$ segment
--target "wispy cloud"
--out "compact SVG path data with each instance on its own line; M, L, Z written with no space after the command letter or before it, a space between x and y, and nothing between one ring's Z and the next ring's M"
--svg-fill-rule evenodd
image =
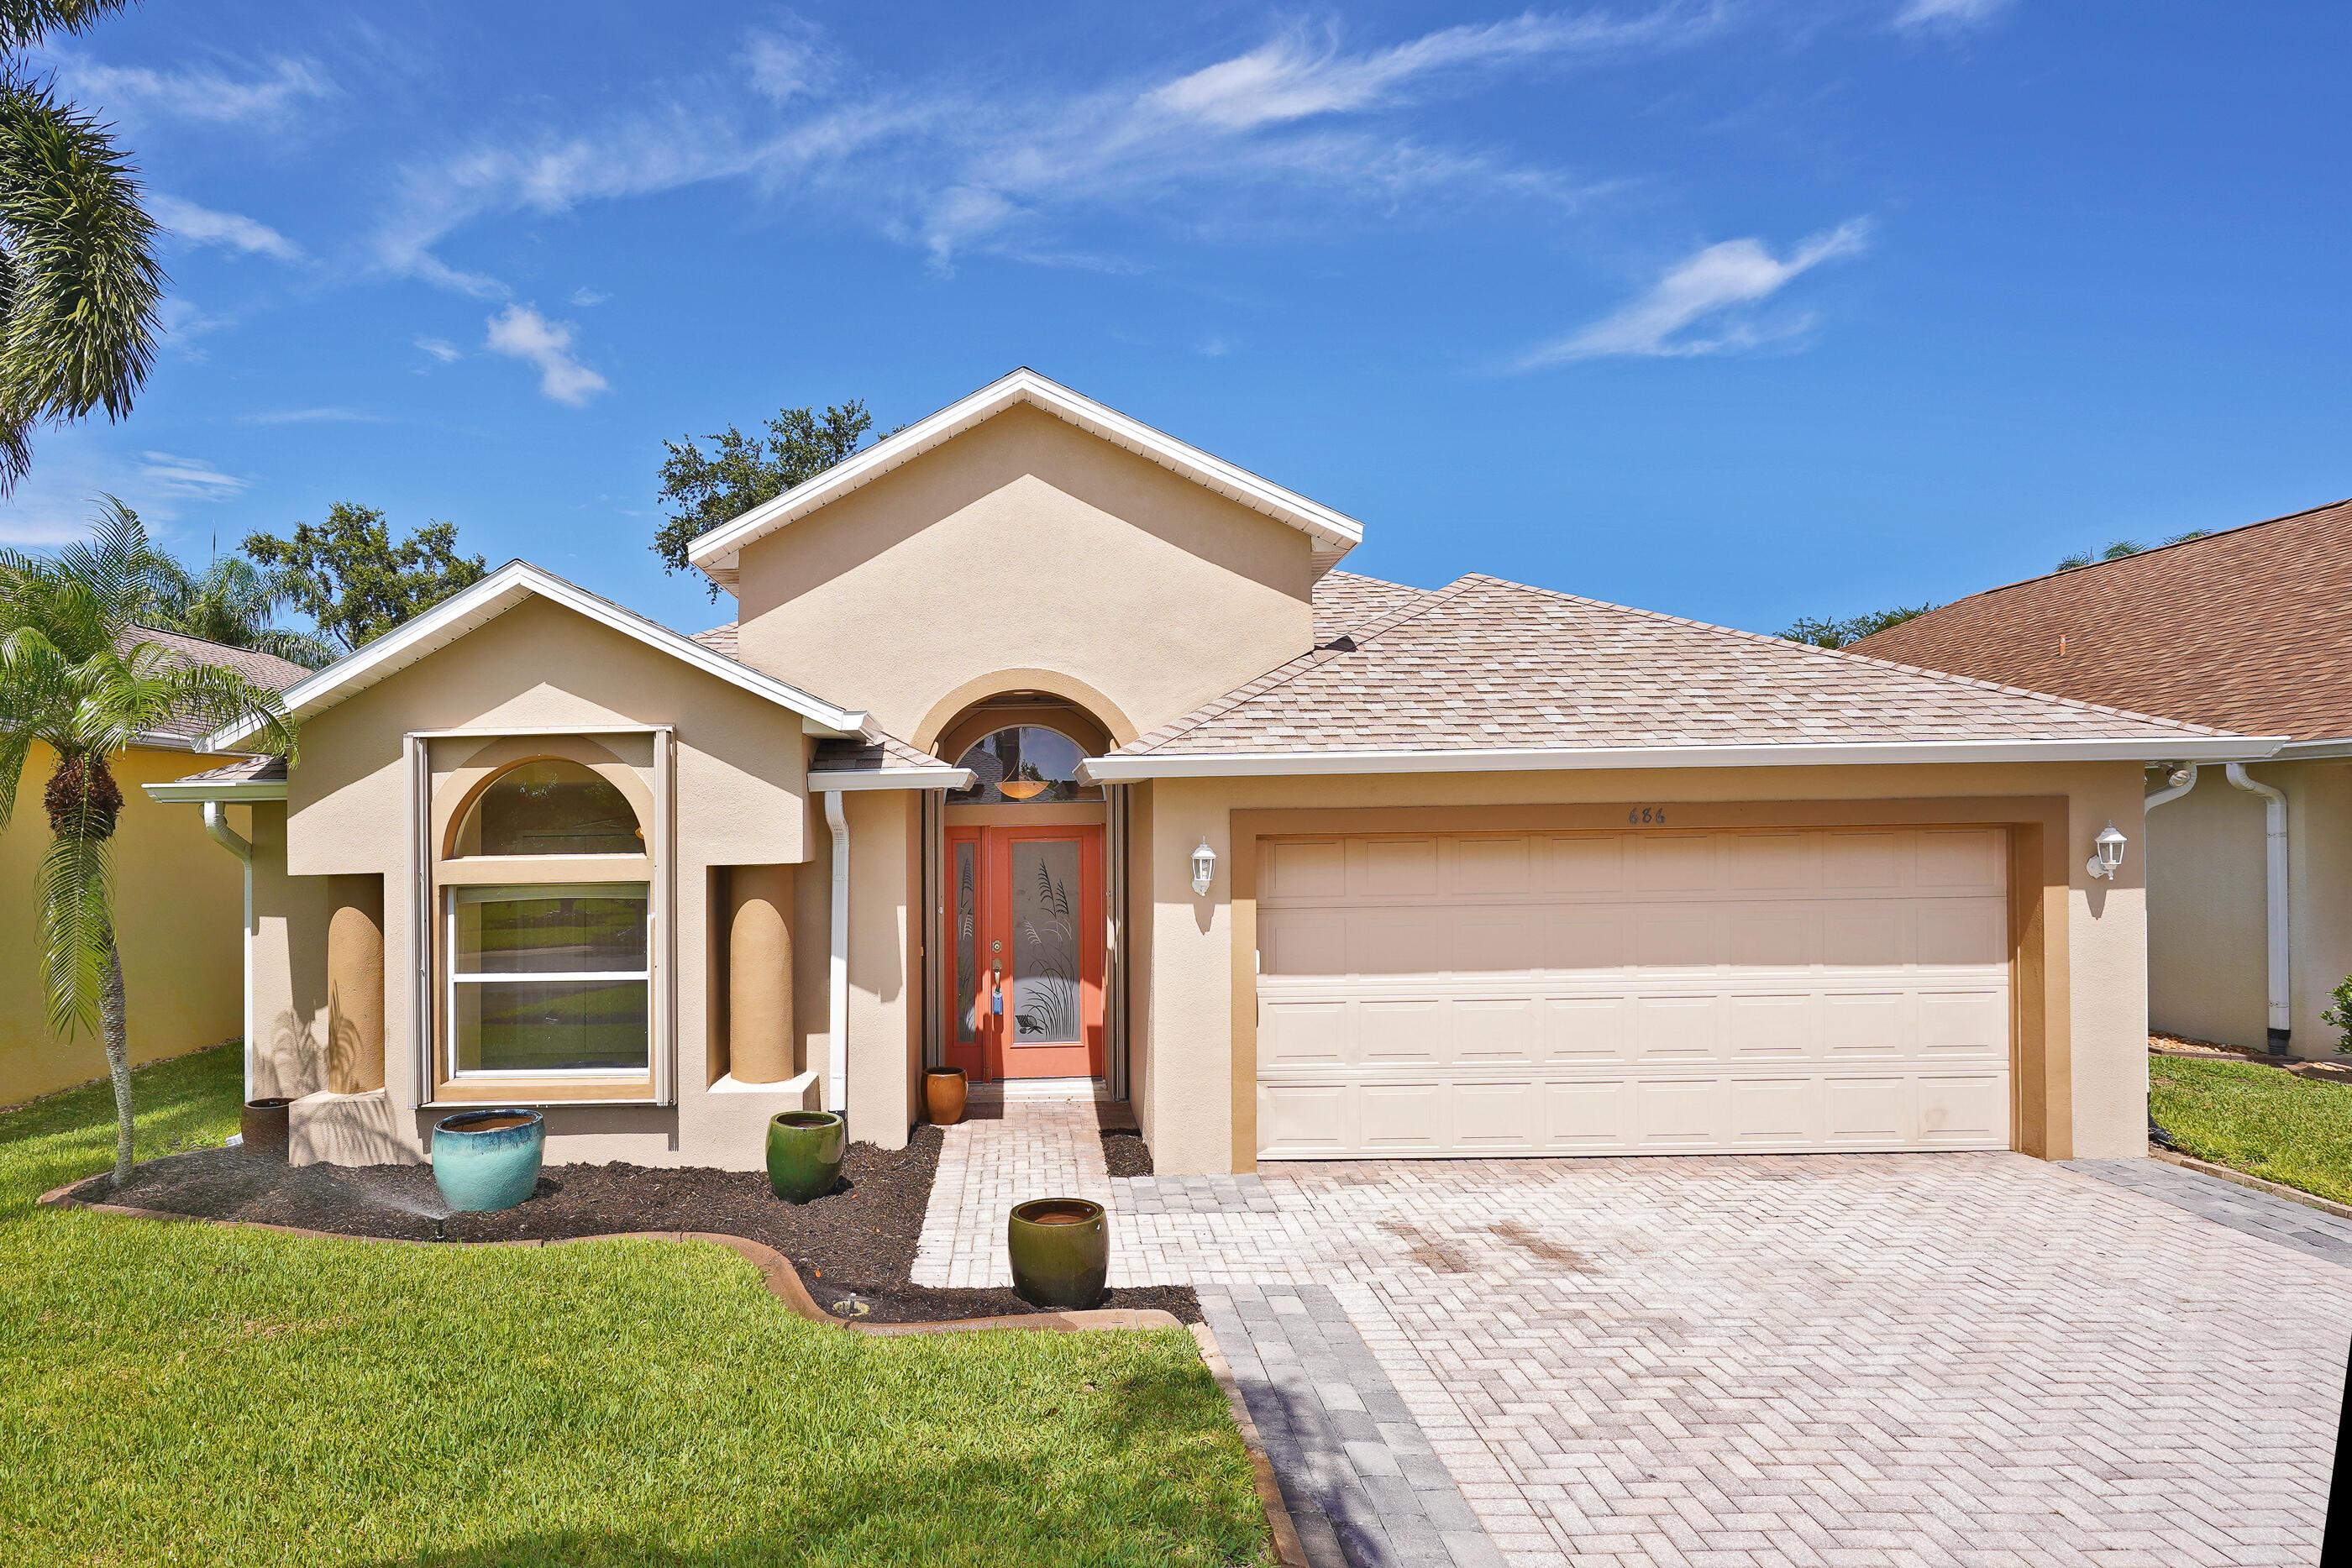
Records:
M463 357L463 350L444 340L431 337L420 337L415 340L415 346L443 364L451 363Z
M71 50L46 50L44 57L73 100L104 110L108 117L135 121L173 120L220 125L267 126L284 121L300 105L333 95L337 89L312 61L278 56L254 71L237 75L206 65L167 70L112 65Z
M569 301L579 308L593 308L608 301L612 296L583 285L573 291Z
M1522 370L1606 356L1684 356L1733 351L1805 329L1810 317L1766 329L1737 314L1740 309L1766 300L1799 276L1822 262L1859 253L1868 244L1869 224L1858 218L1808 238L1784 258L1776 258L1758 238L1744 238L1709 246L1671 267L1651 288L1613 313L1528 354L1517 364ZM1707 332L1688 329L1712 323Z
M120 428L79 426L47 432L37 445L33 471L0 506L0 543L26 546L51 546L88 537L99 495L114 495L131 507L161 537L172 534L174 520L186 518L192 507L236 500L248 490L248 480L225 472L207 459L162 452L121 449Z
M387 423L394 422L388 416L343 407L326 406L320 407L247 413L238 416L238 423L266 426L314 423Z
M1988 22L2011 6L2015 0L1906 0L1894 19L1895 27L1908 31L1956 31Z
M165 298L158 306L157 312L167 351L189 362L203 363L208 355L195 340L232 324L227 317L209 315L192 299L177 295Z
M192 244L215 246L238 253L261 255L289 263L304 259L301 248L271 227L243 215L215 211L168 195L155 194L147 199L151 215L177 236Z
M551 322L529 305L511 304L489 319L485 347L493 352L522 360L541 370L541 392L551 400L579 407L609 386L604 376L582 363L570 352L576 330L571 322Z
M208 500L226 499L247 489L248 481L220 471L205 460L157 451L143 452L134 475L145 488L164 496Z

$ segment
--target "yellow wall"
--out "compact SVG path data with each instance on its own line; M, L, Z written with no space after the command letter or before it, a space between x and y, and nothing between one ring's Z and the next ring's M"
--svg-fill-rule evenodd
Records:
M114 852L115 908L124 971L132 1061L142 1063L237 1037L242 1030L241 962L242 873L237 861L206 836L198 806L156 804L141 787L198 772L208 761L181 751L138 749L118 756L112 766L125 798ZM0 1106L101 1077L106 1071L102 1043L94 1034L62 1041L47 1030L39 961L37 874L51 839L40 799L54 756L37 746L26 762L15 818L0 840ZM245 811L232 808L231 823L243 831Z

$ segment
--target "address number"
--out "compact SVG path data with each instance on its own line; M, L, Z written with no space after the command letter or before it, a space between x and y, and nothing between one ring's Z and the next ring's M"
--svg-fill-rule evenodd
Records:
M1630 825L1662 825L1667 821L1667 810L1662 806L1641 806L1629 809L1628 820Z

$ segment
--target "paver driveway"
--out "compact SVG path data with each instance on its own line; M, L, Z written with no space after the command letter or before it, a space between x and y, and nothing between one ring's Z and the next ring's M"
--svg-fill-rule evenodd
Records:
M2352 1313L2352 1270L2225 1227L2092 1176L2005 1154L1291 1165L1250 1179L1115 1182L1100 1175L1090 1106L1013 1104L1003 1121L962 1128L955 1187L1029 1195L1017 1150L1060 1143L1083 1183L1104 1182L1119 1210L1114 1281L1328 1286L1506 1558L1514 1564L2239 1564L2315 1563ZM937 1282L982 1283L1003 1209L976 1196L961 1211L944 1164L926 1239Z

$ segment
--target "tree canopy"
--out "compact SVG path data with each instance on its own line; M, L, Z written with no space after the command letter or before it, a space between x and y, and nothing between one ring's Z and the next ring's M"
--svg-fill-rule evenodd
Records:
M2087 550L2075 552L2059 559L2053 570L2061 572L2077 570L2095 564L2100 561L2122 559L2140 553L2150 548L2127 538L2112 541L2096 553ZM2212 530L2192 529L2163 538L2157 548L2179 544L2209 537Z
M289 539L259 532L248 536L240 548L268 574L266 586L278 600L309 615L323 637L346 653L394 629L485 576L485 559L457 554L456 523L433 521L395 543L382 510L338 501L320 525L298 522Z
M1936 607L1931 602L1914 607L1897 607L1843 619L1800 619L1778 635L1784 639L1828 649L1841 649L1885 629L1918 616Z
M658 498L670 509L651 547L672 574L689 568L688 550L694 539L856 454L872 427L872 419L862 400L854 400L816 413L813 407L785 408L765 422L766 435L748 435L733 426L705 439L712 444L709 451L692 438L664 443L667 455L660 468Z

